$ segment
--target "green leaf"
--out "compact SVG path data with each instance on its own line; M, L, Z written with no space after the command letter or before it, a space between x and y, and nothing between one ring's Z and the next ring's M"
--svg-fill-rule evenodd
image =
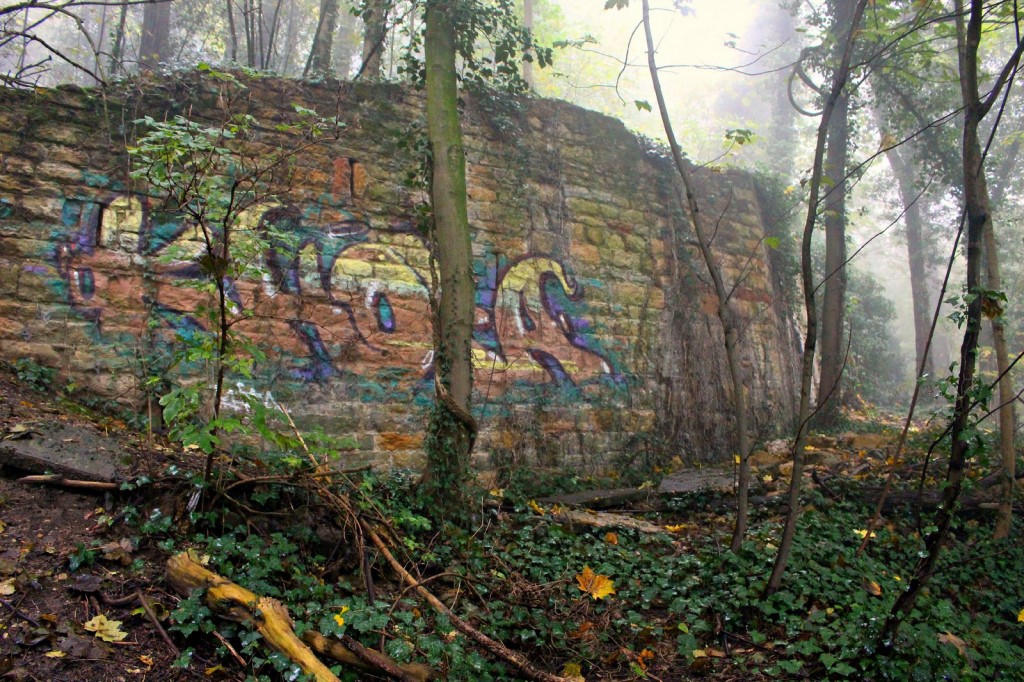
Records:
M648 101L644 100L635 100L634 103L638 110L648 111L648 112L652 111L652 107ZM611 0L609 1L615 1Z
M781 243L779 238L773 236L771 237L766 237L764 240L765 245L772 249L778 249Z

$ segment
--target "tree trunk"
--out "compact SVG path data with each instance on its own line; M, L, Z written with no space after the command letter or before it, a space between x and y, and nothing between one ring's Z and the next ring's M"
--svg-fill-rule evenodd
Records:
M338 0L322 0L320 7L320 14L316 32L313 39L309 56L303 76L326 77L332 75L332 67L331 63L333 40L338 13Z
M852 27L859 24L868 0L857 0L844 38L837 47L837 52L841 50L841 56L834 70L831 86L819 122L809 190L809 201L801 242L801 275L807 326L802 359L800 400L797 432L793 447L792 458L793 463L788 501L789 507L779 548L765 592L769 595L779 591L791 551L797 523L801 508L800 501L804 461L804 449L807 437L815 353L817 342L817 311L811 243L819 206L824 164L825 145L831 118L845 87L849 75L853 41Z
M364 36L362 54L362 64L358 76L367 79L377 79L381 77L382 61L387 30L387 22L390 5L389 0L375 0L367 3L367 7L362 16L364 24Z
M471 246L468 222L465 159L459 115L455 60L454 0L429 1L426 10L425 48L427 128L431 154L431 198L433 218L432 248L436 259L440 289L432 292L432 306L434 313L434 361L436 399L426 442L427 466L424 478L425 492L431 496L441 518L464 516L464 488L469 472L469 456L475 436L476 425L470 413L472 381L472 333L474 306L474 284Z
M732 386L734 417L736 422L739 475L737 501L737 516L731 546L733 552L738 551L747 531L748 521L748 496L750 476L748 422L747 405L740 358L739 335L736 313L730 299L730 291L725 287L720 267L715 260L699 209L694 186L675 135L661 86L655 55L655 45L650 23L649 0L642 0L643 22L647 48L649 69L663 125L675 165L684 187L688 211L705 265L713 284L718 303L717 314L723 329L725 349Z
M231 62L237 62L238 44L238 40L233 8L233 0L226 0L226 5L228 24L229 38L228 42L229 48L229 58Z
M905 146L888 149L886 155L896 180L903 207L911 290L914 328L915 332L916 368L920 375L934 375L934 365L931 355L925 356L931 325L932 310L927 282L927 268L924 241L924 220L920 197L914 184L913 151Z
M846 175L849 140L849 94L840 92L828 127L827 156L825 162L825 174L833 181L824 201L824 222L826 237L825 274L826 278L821 321L821 360L816 425L832 429L838 425L842 401L841 382L846 356L846 345L843 340L847 281L845 262L847 258L846 239ZM832 61L838 62L839 52L853 26L852 20L853 0L834 0L832 33L837 39Z
M339 79L346 80L351 77L351 73L353 53L353 39L354 35L353 18L346 8L339 8L339 19L337 31L337 38L334 42L333 69Z
M128 5L122 3L119 12L118 26L114 38L109 63L110 76L115 78L122 68L123 56L123 48L124 44Z
M170 0L156 2L149 2L144 5L142 30L139 51L139 60L140 68L144 70L155 70L160 63L168 58L169 54L170 11L171 7Z

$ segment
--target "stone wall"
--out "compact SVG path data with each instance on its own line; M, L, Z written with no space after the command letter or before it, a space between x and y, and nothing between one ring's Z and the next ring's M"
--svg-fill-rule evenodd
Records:
M257 341L266 355L253 379L232 378L226 404L243 410L244 395L283 404L304 427L319 427L339 437L345 460L416 464L432 388L429 258L415 217L426 196L411 179L420 167L413 154L423 113L422 95L389 85L311 85L266 77L236 86L190 75L171 82L139 82L105 94L75 89L0 92L0 357L9 360L26 357L61 370L61 377L93 395L147 413L146 376L202 377L201 367L174 362L179 339L204 327L205 294L190 286L203 276L192 255L200 251L198 230L130 178L125 146L140 133L135 121L145 114L159 120L177 114L214 126L230 113L249 112L259 123L259 134L245 148L268 159L275 149L300 149L293 103L342 120L344 128L299 151L277 171L266 196L242 215L239 231L260 234L269 222L293 236L262 252L263 275L230 281L238 332ZM541 464L594 469L637 464L639 458L671 456L704 460L728 457L731 428L727 373L714 299L683 213L672 167L612 119L555 101L487 98L467 99L463 112L477 291L475 408L483 428L477 451L480 465ZM744 320L745 373L758 435L791 425L795 344L768 255L757 192L750 178L734 172L700 171L701 201L737 297Z

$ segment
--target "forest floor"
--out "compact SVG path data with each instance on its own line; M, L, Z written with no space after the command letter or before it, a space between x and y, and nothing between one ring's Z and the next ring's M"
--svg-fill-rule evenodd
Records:
M769 598L762 594L784 512L789 473L787 442L768 443L753 456L756 480L751 530L741 552L728 552L734 506L731 467L693 470L671 461L650 469L650 482L606 479L598 483L556 473L516 472L480 493L469 531L433 525L409 475L351 472L329 493L321 478L300 473L302 458L239 457L207 513L189 512L203 458L50 394L30 389L6 371L0 376L0 680L292 680L300 677L289 659L268 650L253 624L232 622L199 595L187 598L168 583L166 562L176 553L252 591L284 601L300 635L310 630L431 667L438 679L480 680L523 679L529 676L465 634L450 614L437 613L415 592L427 589L471 627L523 656L535 667L567 680L950 679L1024 679L1024 585L1018 578L1024 550L1020 537L995 543L987 538L990 490L974 490L940 571L903 628L895 656L875 656L877 628L920 556L929 505L912 491L921 474L927 438L917 436L904 463L891 460L894 425L851 421L854 432L812 439L804 512L785 588ZM895 473L895 499L863 554L858 553L882 481ZM372 517L401 566L417 577L407 587L369 540L359 518ZM113 490L83 490L18 479L52 471L74 478L118 481ZM60 455L61 465L35 467L15 451L30 441ZM388 679L388 675L334 667L341 679Z

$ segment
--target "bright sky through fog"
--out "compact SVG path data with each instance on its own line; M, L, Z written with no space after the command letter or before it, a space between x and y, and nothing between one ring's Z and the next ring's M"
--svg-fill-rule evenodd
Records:
M688 121L678 133L683 139L690 133L685 129L702 123L708 126L717 115L714 109L721 92L727 87L739 92L755 84L756 78L704 67L735 67L748 64L778 45L765 38L757 22L784 12L775 2L758 3L753 0L692 0L682 5L690 11L685 16L667 0L653 0L651 16L659 66L684 65L677 68L663 68L661 77L673 118ZM664 138L657 112L638 111L633 101L642 100L655 104L646 63L646 48L642 28L638 28L641 16L640 0L631 0L628 8L603 10L604 0L556 0L562 12L565 37L572 39L589 35L597 40L597 45L587 45L583 51L556 50L554 72L564 74L551 80L544 94L561 97L625 120L628 126L652 137ZM780 50L746 69L752 73L779 65L784 60ZM619 84L619 97L611 87L621 66L616 61L624 58L631 36L630 63Z

